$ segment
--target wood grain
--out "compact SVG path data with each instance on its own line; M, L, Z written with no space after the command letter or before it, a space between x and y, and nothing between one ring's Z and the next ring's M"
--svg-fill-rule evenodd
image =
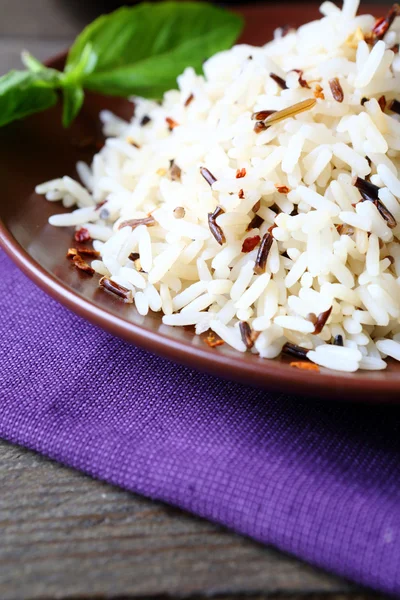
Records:
M0 442L0 599L5 600L30 600L42 598L134 598L166 595L174 597L251 595L262 597L278 594L282 597L354 598L366 600L374 595L357 593L355 588L339 579L319 572L304 564L202 520L187 515L176 509L135 496L129 493L90 479L70 469L62 467L35 454Z
M379 597L319 571L294 559L226 531L210 523L187 515L176 509L138 497L87 477L19 448L0 442L0 600L34 600L52 598L98 599L103 598L212 598L230 600L251 596L255 600L273 599L368 600ZM22 48L27 48L41 60L66 48L78 31L111 3L101 0L86 2L78 0L0 0L0 74L20 66L19 54Z

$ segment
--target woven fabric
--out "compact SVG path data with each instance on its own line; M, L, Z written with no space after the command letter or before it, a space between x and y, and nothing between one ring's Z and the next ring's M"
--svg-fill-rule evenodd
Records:
M149 497L166 501L291 553L307 561L377 589L400 596L400 462L399 409L395 407L363 406L308 400L260 391L202 374L155 357L105 333L66 310L34 286L4 255L0 255L1 340L0 355L1 406L0 417L0 437L28 447L84 472Z

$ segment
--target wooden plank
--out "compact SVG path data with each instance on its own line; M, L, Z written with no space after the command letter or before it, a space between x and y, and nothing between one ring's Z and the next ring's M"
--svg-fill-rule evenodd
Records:
M340 579L318 572L309 566L202 520L187 515L176 509L144 499L84 476L70 469L62 467L33 453L4 443L0 443L0 523L1 533L0 556L0 599L5 600L80 597L88 598L121 596L131 598L166 595L180 597L249 594L262 597L280 593L280 597L313 594L322 599L334 596L366 600L372 598L372 594L363 594Z

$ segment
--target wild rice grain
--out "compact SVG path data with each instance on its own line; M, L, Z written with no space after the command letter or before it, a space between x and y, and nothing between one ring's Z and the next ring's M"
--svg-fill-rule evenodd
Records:
M132 291L116 283L107 277L102 277L99 282L100 286L116 295L121 298L127 303L133 303L133 296Z
M267 232L263 237L259 248L256 260L254 269L254 273L258 275L264 273L265 273L268 256L274 239L271 233Z
M339 334L337 335L336 335L334 339L333 344L337 346L343 346L343 336Z
M314 335L319 335L324 327L332 312L332 305L329 309L319 314L317 320L315 324L315 328L313 332Z
M180 181L181 179L181 175L182 171L180 167L176 164L174 160L170 160L169 176L172 181Z
M203 177L210 186L212 186L217 180L213 174L205 167L200 167L200 172Z
M187 107L189 106L194 99L194 95L192 92L188 97L184 103L184 106Z
M250 231L253 229L259 229L264 221L264 219L260 216L256 214L253 218L249 224L246 229L246 231Z
M269 75L278 85L282 89L287 89L287 85L284 79L277 75L278 74L270 73Z
M309 349L304 348L295 344L288 342L286 343L285 343L282 349L282 353L299 358L307 358L307 355L309 351Z
M308 89L310 89L310 87L306 80L303 77L303 71L298 69L293 69L293 71L299 74L298 80L301 87Z
M224 234L220 226L216 222L216 218L221 215L225 213L225 212L221 207L217 207L213 213L208 213L208 220L209 228L213 236L218 243L218 244L222 245L226 243L226 239Z
M242 340L248 350L249 350L254 346L255 338L254 333L248 323L240 320L239 324L239 328L241 335Z
M391 26L394 20L400 13L400 8L398 4L394 4L387 13L386 17L378 19L375 24L372 30L372 33L375 40L381 40L385 35Z
M316 104L316 98L310 98L295 104L289 107L276 112L265 118L263 122L265 126L269 127L286 119L291 118L301 113L312 109Z
M336 77L329 80L329 83L333 98L337 101L337 102L342 103L344 99L344 95L343 90L338 78Z
M123 221L119 224L118 229L121 229L125 227L130 227L132 230L142 225L149 227L156 225L156 221L155 221L154 217L150 216L138 219L130 219Z
M400 114L400 103L398 100L394 99L388 104L388 109L397 114Z

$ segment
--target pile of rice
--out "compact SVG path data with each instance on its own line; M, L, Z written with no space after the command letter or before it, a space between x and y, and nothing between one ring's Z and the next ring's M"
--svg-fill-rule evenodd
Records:
M162 105L135 97L135 115L130 124L105 111L101 115L107 141L90 166L78 162L77 169L82 184L66 176L38 186L36 192L77 210L49 218L53 226L74 226L90 236L99 255L91 264L103 286L133 303L140 314L161 310L164 325L175 326L194 325L197 335L208 331L240 352L250 351L270 360L284 351L303 357L318 365L344 371L385 369L387 355L400 361L400 125L395 98L400 94L400 18L377 21L370 15L356 16L358 1L345 0L342 11L329 1L321 4L322 19L293 30L277 30L274 40L263 47L240 45L212 57L204 65L204 76L199 76L189 67L178 79L179 89L166 92ZM273 113L304 102L284 115Z

